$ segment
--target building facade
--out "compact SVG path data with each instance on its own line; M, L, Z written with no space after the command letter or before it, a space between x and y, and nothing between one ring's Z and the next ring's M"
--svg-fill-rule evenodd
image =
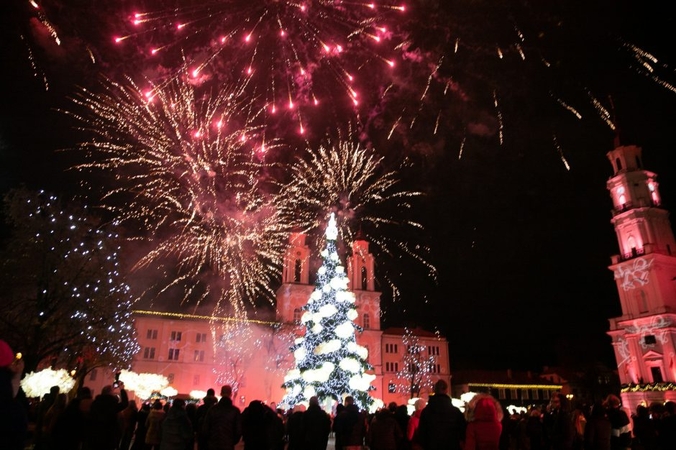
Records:
M501 371L479 370L460 370L453 373L452 395L456 398L461 398L462 394L470 392L490 394L499 401L504 408L511 406L526 407L535 406L540 407L547 404L555 392L563 392L564 386L558 378L542 377L531 372L527 372L507 370Z
M617 236L620 254L612 256L609 269L613 272L619 294L622 316L611 319L608 333L612 339L622 389L621 393L624 406L634 412L638 404L649 404L654 401L676 400L676 245L667 210L661 208L661 201L656 174L642 168L642 149L635 146L619 146L607 154L613 168L613 175L607 183L613 205L611 222Z
M398 404L406 403L409 399L417 397L427 398L432 391L433 385L437 380L442 379L450 385L451 380L449 364L448 344L445 338L435 333L419 328L406 329L402 328L388 328L383 331L381 343L382 366L382 389L387 392L385 398Z
M192 391L205 391L226 384L233 385L235 404L245 406L254 399L278 403L284 396L282 385L284 376L295 362L290 349L294 339L305 332L301 324L302 311L315 287L311 278L313 259L304 234L291 234L282 269L282 283L276 293L276 309L274 319L269 321L255 320L238 321L231 318L137 310L134 315L135 325L141 350L133 359L132 370L137 373L157 373L167 377L171 385L181 396L189 396ZM358 345L368 348L368 361L376 378L372 383L372 396L386 402L406 403L411 393L391 387L404 382L397 379L405 366L406 358L403 329L381 330L380 292L375 290L374 266L375 260L366 241L358 240L353 243L351 255L346 262L350 290L354 293L358 315L354 322L363 330L356 335ZM426 367L436 379L443 378L450 382L448 343L444 337L424 330L414 330L420 343L424 347L423 360L434 365ZM112 381L113 375L94 372L85 383L97 390ZM417 393L425 396L428 392L423 389Z

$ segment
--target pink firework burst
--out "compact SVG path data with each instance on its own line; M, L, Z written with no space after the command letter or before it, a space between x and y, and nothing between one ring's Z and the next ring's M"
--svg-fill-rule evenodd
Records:
M337 108L357 108L361 103L360 80L367 79L369 70L394 67L397 54L395 38L388 22L406 10L405 5L389 0L363 3L339 0L301 1L277 0L226 0L199 2L185 0L173 6L134 12L130 17L129 34L114 37L116 44L125 45L130 41L136 42L142 54L156 64L172 67L179 61L187 60L193 78L229 81L246 80L250 95L264 102L267 117L293 119L297 133L304 134L309 117L318 115L317 109L330 104Z

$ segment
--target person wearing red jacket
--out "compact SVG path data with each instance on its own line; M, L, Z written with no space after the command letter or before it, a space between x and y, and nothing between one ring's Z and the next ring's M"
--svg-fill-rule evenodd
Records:
M501 420L502 418L502 411L498 402L491 396L487 394L477 394L470 402L468 406L468 424L466 430L466 438L464 450L498 450L502 428Z

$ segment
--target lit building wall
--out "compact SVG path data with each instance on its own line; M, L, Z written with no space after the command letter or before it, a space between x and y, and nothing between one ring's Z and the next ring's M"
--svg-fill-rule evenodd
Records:
M137 311L134 315L141 350L134 359L132 370L138 373L158 373L168 377L171 386L184 396L194 390L206 391L209 387L218 391L222 384L233 384L235 404L247 405L250 400L258 399L270 402L281 399L283 392L280 382L292 359L288 351L292 336L274 322L252 321L244 323L205 316L159 313Z
M242 408L255 398L269 403L281 401L285 392L282 388L283 377L294 364L293 356L289 350L294 338L305 333L300 323L301 309L307 302L314 288L310 283L310 252L303 235L295 234L291 237L282 274L282 284L276 294L277 317L275 322L249 321L245 324L235 322L227 318L147 311L135 311L134 319L141 351L133 359L132 371L139 373L157 373L168 377L171 386L185 397L195 390L202 391L212 387L218 392L220 385L233 383L235 403ZM373 273L374 261L365 241L357 241L347 262L350 289L354 292L358 316L355 322L363 329L356 337L358 344L369 349L368 361L376 378L373 382L372 396L387 402L405 403L409 396L388 392L391 374L383 374L383 356L393 356L385 351L388 345L398 345L403 350L403 333L390 331L385 336L380 328L380 293L374 290ZM446 339L419 329L420 340L435 356L440 378L450 381L448 346ZM99 393L101 387L112 382L114 375L98 371L85 383Z

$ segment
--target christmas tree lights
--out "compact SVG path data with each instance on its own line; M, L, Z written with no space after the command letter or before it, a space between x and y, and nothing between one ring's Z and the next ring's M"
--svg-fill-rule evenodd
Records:
M0 326L0 335L23 353L27 371L34 371L47 361L53 368L75 369L75 378L81 378L94 368L108 366L126 369L139 349L132 317L133 298L124 279L121 260L121 237L116 233L117 223L103 223L90 209L76 201L64 201L43 191L35 192L22 187L10 191L5 197L6 219L11 231L0 257L3 276L0 282L0 317L4 318Z
M283 402L292 407L296 404L308 401L311 396L318 396L321 400L330 398L340 401L347 395L354 396L356 405L365 410L374 402L367 392L373 389L370 384L376 376L366 372L372 368L367 361L368 352L366 348L357 344L355 332L362 330L354 322L358 315L355 304L355 295L347 289L349 280L337 252L337 244L338 230L335 218L332 213L326 231L326 247L321 253L323 264L318 270L316 286L303 310L301 321L306 331L304 336L297 338L292 348L296 366L286 374L283 386L287 391Z

